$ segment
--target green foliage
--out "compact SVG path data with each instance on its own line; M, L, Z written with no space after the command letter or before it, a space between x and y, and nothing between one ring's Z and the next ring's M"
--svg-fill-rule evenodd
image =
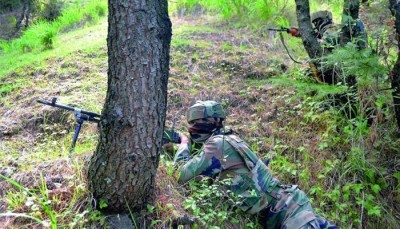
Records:
M388 70L381 62L379 56L375 55L372 49L367 48L360 50L357 49L356 45L352 43L348 43L345 47L341 48L337 48L333 50L331 54L327 55L322 58L322 63L327 66L331 68L336 67L340 73L338 75L342 77L342 81L346 81L346 77L352 76L356 76L359 84L371 84L371 83L384 80L387 75Z
M254 22L261 19L261 21L265 23L272 18L280 16L286 10L290 8L289 5L294 6L293 3L289 3L283 0L276 1L268 0L256 0L254 1L242 0L184 0L176 2L172 1L170 3L172 12L176 11L183 12L185 8L189 12L199 6L204 9L211 12L220 14L227 19L233 17L238 17L244 20L250 19Z
M49 31L48 29L42 37L41 40L42 45L47 49L49 49L53 48L54 41L55 37L56 39L57 31L53 29L52 30L50 26L49 29Z
M58 18L61 14L61 12L64 2L61 0L48 0L42 4L44 5L44 6L40 13L41 14L41 18L48 21L53 21Z
M231 180L216 181L212 184L210 179L205 178L197 182L190 182L189 187L190 193L183 203L183 207L191 212L198 219L198 223L194 228L220 228L229 227L230 224L239 226L241 228L256 228L256 220L252 219L238 208L233 207L238 204L238 197L228 189L224 187L230 184Z

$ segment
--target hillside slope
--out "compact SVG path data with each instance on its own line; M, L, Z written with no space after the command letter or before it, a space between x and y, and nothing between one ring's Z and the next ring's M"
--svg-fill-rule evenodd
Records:
M351 200L335 195L343 189L334 182L339 180L344 187L348 178L341 180L346 166L340 162L348 146L328 142L327 138L334 137L336 133L331 124L335 121L330 110L319 101L326 95L343 92L342 88L316 84L306 76L305 66L293 65L274 33L249 31L245 28L237 28L212 16L198 15L194 17L172 18L173 30L168 100L167 126L171 126L175 118L177 130L186 131L185 110L197 100L216 100L222 103L228 112L227 125L232 127L265 159L272 158L271 169L286 183L298 183L311 195L319 212L346 226L352 227L354 218L359 218L360 205L351 206ZM102 219L98 212L92 209L90 194L87 190L85 171L86 164L95 148L97 141L97 130L94 124L84 123L74 154L69 160L68 152L75 124L72 114L38 104L36 100L57 97L59 103L100 113L105 98L107 79L107 50L105 42L107 27L103 21L96 25L60 35L52 51L30 64L20 67L0 78L3 85L14 85L11 90L3 93L0 99L0 173L15 180L25 187L37 189L38 197L46 193L58 223L74 227ZM24 213L49 221L48 216L40 205L29 199L28 195L4 181L0 181L0 213L11 211L15 213ZM152 219L173 219L177 216L167 216L169 206L173 205L178 212L186 212L180 205L184 201L182 195L176 193L174 180L168 176L169 164L163 160L160 169L159 184L155 206L164 206L167 210L159 210L157 216L151 215ZM24 218L1 217L0 227L42 227L36 221ZM385 213L385 220L372 215L364 218L373 223L390 221L394 225L399 221L391 215ZM288 45L298 52L301 41L290 38ZM388 203L382 208L395 210L391 201L381 201ZM349 195L361 196L360 191ZM167 200L163 196L175 197ZM301 49L296 55L302 55ZM395 149L388 146L389 151Z

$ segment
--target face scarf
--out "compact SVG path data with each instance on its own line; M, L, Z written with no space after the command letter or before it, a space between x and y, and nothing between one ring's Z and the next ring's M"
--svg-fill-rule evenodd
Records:
M222 127L222 124L213 119L209 120L198 120L191 124L189 124L189 128L188 131L190 134L192 140L196 143L202 143L206 141L214 132L216 130Z

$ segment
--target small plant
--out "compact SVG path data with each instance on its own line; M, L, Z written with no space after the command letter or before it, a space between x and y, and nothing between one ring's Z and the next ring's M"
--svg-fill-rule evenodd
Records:
M226 227L229 223L242 225L242 227L253 228L256 226L256 220L252 219L238 208L234 207L239 204L239 197L237 196L224 186L228 186L232 181L228 179L209 184L210 180L208 177L207 179L203 179L199 182L189 182L190 195L186 199L183 204L184 209L189 210L199 221L199 227L215 228Z
M42 37L41 40L42 45L46 48L44 49L51 49L53 48L54 40L55 39L57 34L56 30L49 28Z
M51 201L48 198L48 196L45 190L47 190L46 186L42 178L42 185L39 189L39 190L41 194L40 196L33 192L29 190L19 183L11 179L0 174L0 178L8 182L25 193L30 196L29 200L31 201L37 202L47 215L49 217L51 228L56 229L58 224L54 212L51 208L50 205ZM44 226L48 226L47 222L45 220L41 220L33 216L32 216L25 214L15 214L15 216L21 216L33 219L43 224ZM35 204L32 202L33 203L28 206L31 207ZM0 215L1 216L10 216L6 214L7 215ZM35 209L33 210L37 210L39 209Z

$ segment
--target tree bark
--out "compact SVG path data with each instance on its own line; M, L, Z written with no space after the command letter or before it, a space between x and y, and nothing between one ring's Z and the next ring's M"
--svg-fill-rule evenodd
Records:
M395 23L396 37L398 48L398 54L397 59L391 71L391 85L394 90L392 93L395 113L396 118L397 122L398 128L400 128L400 3L397 2L397 0L389 0L390 8L392 14L395 18Z
M299 28L301 32L301 36L303 43L304 46L309 56L312 60L311 61L316 63L319 62L315 58L320 58L322 55L323 51L319 43L318 42L317 37L311 23L310 14L309 1L307 0L296 0L296 12Z
M105 211L112 212L128 212L127 205L133 211L138 211L144 208L151 200L155 183L155 176L159 161L159 157L161 150L161 142L166 116L167 90L169 63L169 52L171 36L171 24L168 14L167 0L109 0L108 35L107 41L108 47L108 88L100 128L100 134L98 146L91 160L88 172L89 188L97 200L107 204Z
M16 23L16 28L15 26L16 31L14 32L18 32L20 30L22 22L25 17L26 13L26 9L28 4L28 0L22 0L22 9L21 14Z
M330 73L333 71L328 71L328 75L331 77L325 77L325 71L320 68L320 58L323 54L323 50L318 41L317 38L316 32L315 32L311 23L310 15L309 0L296 0L296 12L299 28L304 47L308 55L311 59L309 63L313 76L316 80L320 82L324 82L332 84L334 82L333 75Z

